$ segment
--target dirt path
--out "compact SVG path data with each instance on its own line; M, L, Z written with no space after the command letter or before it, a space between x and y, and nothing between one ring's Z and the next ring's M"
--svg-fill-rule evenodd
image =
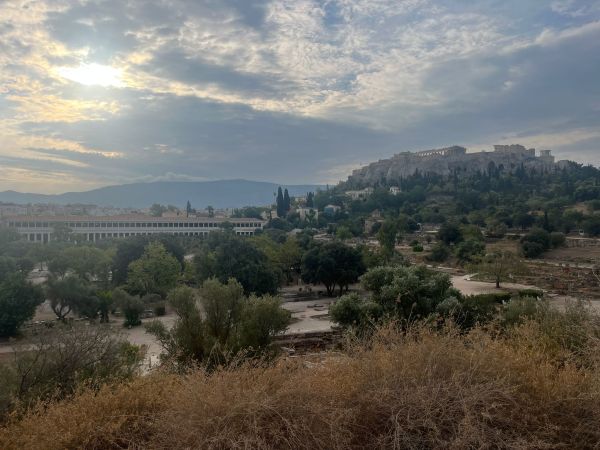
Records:
M457 289L464 295L475 295L518 290L532 289L539 290L536 286L527 285L512 283L502 283L501 288L497 289L494 283L470 280L475 275L471 274L471 275L452 276L451 279L453 286Z

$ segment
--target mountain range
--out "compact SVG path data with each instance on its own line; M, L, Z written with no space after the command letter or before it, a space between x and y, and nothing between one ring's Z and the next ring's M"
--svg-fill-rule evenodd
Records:
M0 192L0 202L21 204L50 203L63 205L68 204L90 204L123 208L145 208L150 206L154 203L167 204L184 207L189 199L194 208L202 209L210 205L216 208L237 208L247 206L261 206L273 204L278 187L287 188L291 197L304 195L308 192L326 188L321 185L281 185L273 183L238 179L233 180L204 181L200 182L177 182L167 181L161 182L139 183L109 186L82 192L68 192L60 194L48 194L24 193L13 191Z

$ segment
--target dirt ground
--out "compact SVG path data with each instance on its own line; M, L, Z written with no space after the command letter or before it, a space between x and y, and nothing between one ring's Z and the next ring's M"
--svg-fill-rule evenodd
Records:
M563 261L568 262L591 263L600 263L600 247L586 247L582 248L578 247L571 248L563 247L565 248L554 249L544 254L543 259L550 261Z

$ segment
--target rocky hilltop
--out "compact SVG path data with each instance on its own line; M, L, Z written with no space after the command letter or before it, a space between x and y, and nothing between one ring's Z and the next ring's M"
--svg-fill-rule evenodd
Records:
M538 156L535 149L528 149L521 145L515 144L513 145L494 145L494 151L488 152L467 153L466 147L457 146L418 152L404 152L368 165L354 171L348 179L348 185L359 187L369 186L378 183L390 183L412 175L416 173L433 173L443 175L449 175L455 173L484 172L493 167L509 171L513 171L522 166L529 169L544 170L551 170L562 165L562 161L556 164L555 159L550 150L541 150Z

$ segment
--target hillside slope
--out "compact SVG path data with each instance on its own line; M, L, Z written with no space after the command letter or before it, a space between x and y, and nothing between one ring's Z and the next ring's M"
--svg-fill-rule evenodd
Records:
M122 185L108 186L84 192L69 192L61 194L49 195L8 191L0 192L0 201L22 204L38 203L72 204L77 203L104 206L144 208L156 203L167 204L184 207L189 200L195 208L204 208L210 205L217 208L234 208L238 207L267 205L272 203L276 192L279 185L274 183L243 180L220 180L203 182L164 182L138 183ZM281 187L287 188L291 196L305 195L309 191L314 191L324 187L317 185L289 185Z

